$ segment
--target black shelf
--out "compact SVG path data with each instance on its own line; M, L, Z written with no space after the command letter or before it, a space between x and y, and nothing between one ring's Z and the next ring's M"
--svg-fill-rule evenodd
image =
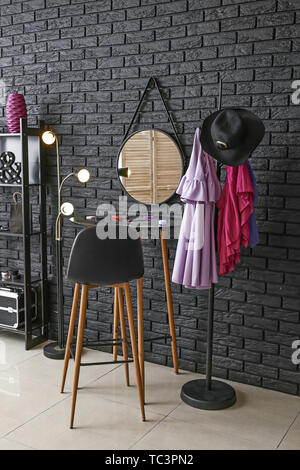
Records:
M22 190L23 186L22 184L10 183L0 183L0 187L4 187L17 188L21 188ZM28 186L40 186L40 183L28 183Z
M8 326L0 325L0 332L3 331L9 332L20 335L25 336L26 334L26 329L24 324L21 328L13 328ZM42 322L38 321L34 321L33 323L32 321L32 329L33 331L45 328L45 326Z
M23 233L15 233L8 231L0 230L0 236L15 237L23 237ZM32 232L26 235L30 236L34 236L39 235L42 233L39 231L35 231L37 232Z
M23 235L24 234L10 232L8 231L0 230L0 236L13 237L22 237Z
M15 188L22 193L22 217L23 233L13 233L9 231L0 231L0 236L7 237L7 240L17 238L22 241L23 260L22 278L12 281L0 281L0 287L21 287L24 292L24 316L25 322L22 328L16 329L0 325L0 331L7 331L25 336L25 349L27 350L48 340L47 285L47 236L46 205L46 164L44 154L44 147L41 140L44 124L40 122L38 128L27 128L27 119L20 119L20 134L0 134L0 143L4 145L6 150L12 149L22 166L22 184L10 184L0 183L1 188ZM38 187L39 225L36 230L31 227L30 217L31 187ZM39 269L34 272L39 272L39 276L32 275L32 239L31 238L38 235ZM32 289L37 291L38 308L32 305ZM36 173L36 167L40 169Z
M22 135L19 133L0 133L0 137L19 137Z
M11 280L4 281L0 280L0 286L3 287L7 286L12 287L24 287L25 282L23 277L20 277L22 278L13 281ZM41 282L41 281L40 277L32 277L31 280L31 285L37 284L37 283Z

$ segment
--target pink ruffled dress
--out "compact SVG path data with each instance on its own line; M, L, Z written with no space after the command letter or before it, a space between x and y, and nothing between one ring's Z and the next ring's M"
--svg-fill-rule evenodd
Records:
M186 204L179 237L173 271L172 280L175 283L182 284L188 288L205 289L210 288L212 283L218 283L216 260L214 228L214 206L220 197L221 193L221 186L216 174L214 160L202 148L200 142L200 130L197 129L195 135L193 149L188 169L181 181L177 191L181 198Z
M240 262L240 245L247 247L250 245L250 236L249 221L254 209L253 202L255 198L255 194L251 179L247 162L238 167L232 167L226 166L227 178L220 199L217 204L219 210L218 227L218 245L220 272L222 276L225 274L233 271L236 264Z

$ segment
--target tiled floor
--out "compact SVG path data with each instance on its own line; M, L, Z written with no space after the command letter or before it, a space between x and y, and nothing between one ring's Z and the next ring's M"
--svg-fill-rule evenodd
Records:
M46 359L43 355L41 347L25 352L23 339L15 335L0 332L0 450L47 449L137 449L145 450L162 449L178 450L185 449L300 449L300 398L239 384L234 384L238 397L237 403L230 409L219 411L202 411L189 407L180 401L180 388L186 381L196 378L196 374L182 372L176 376L171 368L146 363L146 410L147 422L141 421L133 368L130 372L132 386L126 388L123 366L107 365L81 369L80 383L81 389L78 396L74 431L68 428L71 401L69 393L73 368L71 362L65 395L60 395L59 387L63 362ZM88 360L106 360L111 355L94 351L86 351L84 358Z

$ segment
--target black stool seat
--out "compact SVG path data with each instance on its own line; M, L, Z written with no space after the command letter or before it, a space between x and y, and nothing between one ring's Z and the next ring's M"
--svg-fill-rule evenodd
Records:
M101 286L109 286L114 287L114 336L112 341L114 360L108 363L124 363L126 380L127 385L129 385L129 378L128 363L132 361L128 357L123 297L124 289L126 302L133 360L135 368L137 385L142 418L145 421L144 402L144 361L141 359L142 372L140 366L139 353L137 345L132 304L129 281L137 280L137 298L138 318L143 318L142 280L144 269L142 247L140 239L107 239L103 240L97 237L97 226L84 229L77 236L72 247L67 273L67 278L75 283L74 295L65 354L61 391L63 394L68 367L70 355L74 356L75 362L72 395L70 428L73 428L79 377L80 366L99 365L104 363L82 363L81 360L89 290ZM75 354L72 345L72 341L75 329L77 308L80 294L81 289L81 298ZM122 343L124 361L117 361L117 346ZM119 319L122 333L121 339L116 333ZM139 334L139 340L142 344L143 334ZM140 333L143 329L139 323ZM93 346L101 344L97 342ZM141 358L142 354L140 346Z
M67 273L67 279L81 284L103 286L128 282L132 280L141 278L144 273L144 265L143 260L142 247L140 239L136 240L129 239L108 239L102 240L97 237L96 226L82 230L77 236L72 247Z

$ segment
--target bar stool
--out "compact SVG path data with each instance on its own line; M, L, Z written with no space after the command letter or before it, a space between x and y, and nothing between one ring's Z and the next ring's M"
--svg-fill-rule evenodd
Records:
M66 348L61 389L63 394L70 356L72 352L72 342L75 326L80 287L82 287L80 308L75 357L75 363L72 393L72 398L70 428L73 428L80 368L81 365L98 365L103 363L81 363L81 359L88 297L88 290L103 286L115 288L115 309L117 304L119 308L122 337L118 344L114 338L111 343L105 342L105 345L111 344L115 346L122 343L123 347L124 361L114 361L110 363L125 363L126 382L129 384L128 367L128 357L125 328L125 321L123 303L123 288L125 295L132 351L142 418L145 422L144 401L144 394L139 361L129 281L136 280L141 286L144 267L141 240L125 239L108 239L102 240L97 237L96 226L82 230L76 237L72 247L67 273L68 280L75 282L75 287ZM138 298L138 306L142 309L142 299ZM92 345L96 347L96 343L87 343L87 346ZM139 288L138 297L143 292ZM102 344L98 341L97 345Z

